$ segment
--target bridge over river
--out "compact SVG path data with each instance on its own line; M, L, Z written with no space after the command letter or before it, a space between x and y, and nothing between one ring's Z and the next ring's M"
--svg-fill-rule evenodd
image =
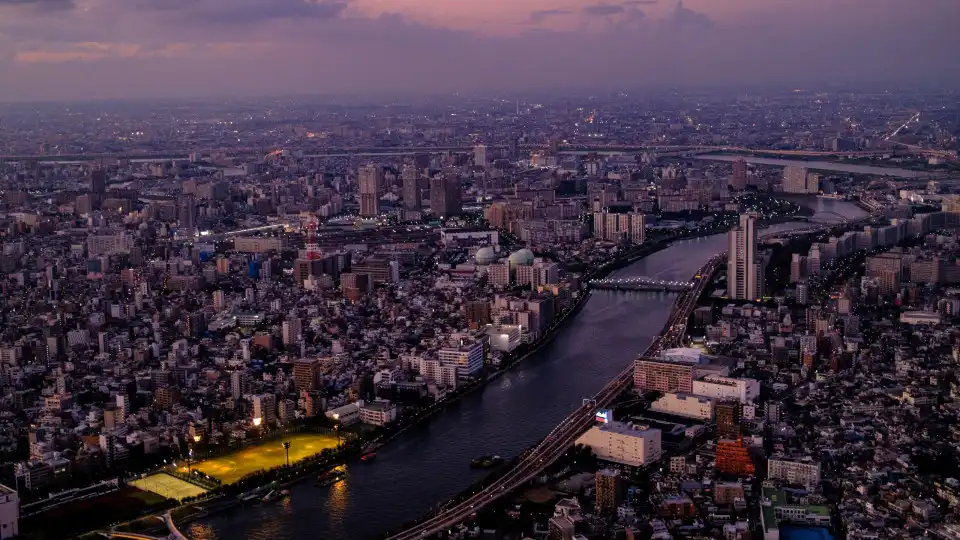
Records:
M592 280L587 283L588 287L595 289L605 289L639 291L655 291L684 292L694 287L695 283L687 281L671 281L661 280L644 276L637 277L602 279Z

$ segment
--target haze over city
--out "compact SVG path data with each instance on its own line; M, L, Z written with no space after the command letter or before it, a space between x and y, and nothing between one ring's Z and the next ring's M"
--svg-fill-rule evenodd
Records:
M959 0L0 0L0 540L529 540L960 540L960 68Z
M321 94L387 95L391 93L506 91L555 89L589 91L658 88L843 85L872 84L935 88L960 79L954 56L960 45L955 23L960 19L960 3L953 0L685 0L595 1L591 0L453 1L429 0L0 0L0 101L199 96Z

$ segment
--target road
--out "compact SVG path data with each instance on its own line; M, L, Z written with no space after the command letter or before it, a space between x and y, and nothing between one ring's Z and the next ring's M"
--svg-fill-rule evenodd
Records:
M595 421L594 416L597 409L608 405L632 385L634 368L632 362L592 398L588 400L559 424L535 447L525 452L506 474L460 503L443 508L440 512L417 525L392 537L388 540L410 540L426 538L463 522L480 509L529 481L568 451L575 442ZM686 334L686 324L688 319L716 270L726 261L726 251L713 256L697 273L697 277L692 280L694 287L680 296L662 334L653 341L640 357L656 357L663 350L683 345ZM761 236L760 240L772 237L796 236L830 228L835 225L811 227L784 233L772 233Z

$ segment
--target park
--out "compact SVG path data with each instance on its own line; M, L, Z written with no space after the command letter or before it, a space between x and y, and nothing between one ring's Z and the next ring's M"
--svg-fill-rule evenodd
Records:
M336 436L313 433L298 433L261 445L251 446L237 452L204 460L191 464L190 468L215 478L226 484L232 484L247 475L262 470L267 470L287 464L287 450L282 443L289 442L289 463L291 464L319 453L326 449L336 448L338 443ZM183 465L182 472L187 472L187 468Z

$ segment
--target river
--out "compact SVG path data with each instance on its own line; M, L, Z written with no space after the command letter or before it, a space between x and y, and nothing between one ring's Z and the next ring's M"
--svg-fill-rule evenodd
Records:
M350 466L346 480L330 488L317 488L307 481L293 488L291 497L271 505L245 507L193 523L183 531L196 540L285 540L321 538L325 540L360 540L376 538L404 522L419 518L487 473L469 469L469 460L482 454L498 454L509 458L532 446L581 403L582 398L591 396L641 352L665 323L677 295L669 293L596 290L581 311L548 346L483 389L459 401L421 426L412 429L381 450L373 462ZM667 280L686 280L714 254L726 248L726 234L679 242L615 273L620 276L649 276ZM827 221L840 219L834 213L855 219L865 213L851 202L811 197L807 202ZM765 230L774 231L806 227L808 223L782 223Z
M720 161L731 162L743 157L747 163L758 165L767 165L784 167L789 166L796 166L805 167L811 170L829 171L884 176L892 176L904 178L915 178L920 179L937 176L935 173L898 168L863 165L839 162L813 161L768 158L744 156L718 155L701 155L695 159L710 161Z

